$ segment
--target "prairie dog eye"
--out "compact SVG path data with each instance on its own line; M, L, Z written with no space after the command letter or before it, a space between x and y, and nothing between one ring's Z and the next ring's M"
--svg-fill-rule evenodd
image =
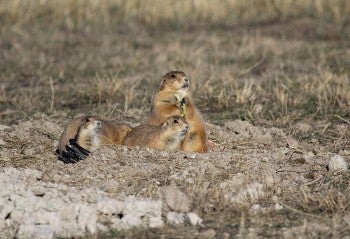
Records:
M176 75L175 74L171 74L170 78L171 77L172 78L176 78Z
M175 118L174 123L178 123L180 122L176 119Z
M85 120L86 123L90 121L89 117L88 119L87 117Z

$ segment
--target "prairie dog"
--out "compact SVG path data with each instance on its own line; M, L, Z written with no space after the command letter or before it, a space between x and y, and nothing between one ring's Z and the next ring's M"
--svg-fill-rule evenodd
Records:
M119 123L115 123L111 121L104 120L97 116L80 116L82 117L77 117L69 121L61 135L57 152L59 154L66 150L66 146L69 145L69 139L77 139L78 142L80 128L88 123L86 120L95 122L99 121L101 125L98 130L92 132L95 134L93 137L95 141L93 143L95 148L100 145L107 144L111 144L120 145L127 134L131 129L130 125ZM88 130L84 131L83 129L82 133L88 133Z
M173 116L183 116L186 120L189 126L189 129L181 145L181 149L185 151L198 152L202 153L208 151L205 126L201 114L194 105L189 89L191 84L189 78L183 71L170 71L163 76L160 85L159 90L155 95L153 99L150 115L147 123L155 126L164 123L167 118Z
M101 120L95 117L86 117L83 121L79 128L76 138L76 143L80 146L89 151L95 150L99 145L100 147L100 138L101 134L100 130L102 125Z
M153 125L159 125L165 122L168 117L176 115L180 116L184 116L182 100L189 95L190 80L189 79L184 72L178 71L171 71L163 76L161 82L158 92L154 95L152 103L150 116L148 120L148 124Z
M85 118L87 118L87 116L81 116L72 119L68 122L65 128L60 137L57 152L59 154L64 151L66 150L66 146L69 144L69 140L72 139L76 139L76 137L80 127L84 122Z
M106 120L101 120L102 126L101 124L100 136L99 141L100 139L100 145L121 145L123 141L127 134L131 131L132 127L130 125Z
M186 121L183 117L177 116L172 116L165 120L163 124L156 126L146 124L138 126L131 130L125 138L123 144L127 146L140 146L162 150L170 149L172 150L176 149L180 149L181 143L185 136L188 130L188 125Z

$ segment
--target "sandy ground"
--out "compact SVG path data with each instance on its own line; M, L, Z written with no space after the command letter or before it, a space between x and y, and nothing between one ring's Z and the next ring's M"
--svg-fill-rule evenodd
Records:
M305 216L312 225L312 211L304 210L312 198L319 203L317 208L333 210L331 206L322 204L318 197L324 181L339 180L339 175L326 169L332 156L334 163L327 167L334 171L347 171L347 163L350 159L350 152L346 150L332 154L314 140L310 142L299 142L285 133L282 129L256 127L248 122L239 120L227 122L222 126L207 124L209 138L215 145L209 153L201 154L176 151L160 151L144 148L129 148L122 146L100 148L85 160L74 164L65 164L57 160L54 152L57 146L57 139L63 130L64 122L59 122L44 115L35 120L22 122L12 126L0 125L0 181L2 185L0 196L0 221L1 237L10 237L27 238L31 236L51 238L60 237L82 236L90 234L101 235L111 230L122 230L135 226L144 228L157 227L161 228L170 224L181 224L185 227L195 228L188 237L228 237L239 234L254 237L263 235L263 222L250 221L250 225L242 226L242 215L260 215L271 214L284 215L289 213ZM280 228L277 235L289 238L302 235L303 222L296 220L293 224L288 216L279 218ZM68 216L59 209L53 210L39 202L52 200L60 200L59 207L72 207L71 213L77 216ZM169 196L175 201L167 209L161 192L167 184L178 190ZM54 220L34 219L37 212L42 215L55 211ZM192 213L202 218L187 225L185 213ZM128 203L135 208L140 204L142 209L138 214L126 210ZM59 226L56 221L65 221L78 225L69 227L62 222ZM297 125L304 130L310 130L309 125ZM323 191L327 197L332 193L328 189ZM177 213L171 220L169 210ZM317 234L324 229L313 227ZM24 204L19 203L18 197L22 197ZM337 205L333 205L334 212L338 212ZM132 215L130 220L125 219L127 215ZM244 232L243 227L250 228ZM29 225L36 225L34 229ZM29 204L40 205L35 207Z

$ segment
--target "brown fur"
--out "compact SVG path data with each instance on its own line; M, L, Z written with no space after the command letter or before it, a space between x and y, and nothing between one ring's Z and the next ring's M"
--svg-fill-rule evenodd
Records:
M60 138L59 142L58 151L60 152L64 151L69 142L70 139L77 139L79 130L81 126L85 124L87 118L93 118L101 121L101 127L99 131L100 141L100 145L111 144L120 145L129 131L132 129L129 125L101 119L100 117L96 116L84 116L78 117L73 119L69 121L64 130Z
M185 151L200 152L206 152L208 151L205 126L201 114L195 107L189 91L190 82L185 73L181 71L171 71L163 76L162 79L159 90L155 95L153 99L151 111L148 124L153 125L159 125L165 122L168 117L176 115L180 116L184 116L189 126L189 130L180 148ZM184 104L186 108L182 108ZM183 87L187 85L189 87Z
M72 139L76 139L80 126L81 126L86 118L86 116L80 116L82 117L77 117L69 121L61 135L59 141L58 149L60 152L65 151L66 147L69 143L69 140Z
M76 138L76 142L77 144L85 149L90 151L97 148L100 144L100 134L101 126L102 124L100 119L95 117L86 117L83 121L79 128Z
M188 129L188 125L185 119L181 117L177 116L173 116L168 118L162 125L155 126L144 124L146 125L141 125L132 129L126 137L123 144L129 146L140 146L157 149L163 150L170 149L179 149L183 140Z
M101 145L112 144L117 145L121 145L123 141L126 136L132 129L131 125L121 123L111 122L113 121L102 120L102 124L100 140L101 140Z

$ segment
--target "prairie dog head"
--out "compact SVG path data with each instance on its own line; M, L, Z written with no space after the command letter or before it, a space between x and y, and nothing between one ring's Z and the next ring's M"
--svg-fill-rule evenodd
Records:
M168 133L178 138L183 139L185 136L189 128L188 124L184 117L177 116L174 116L167 118L166 122L163 125L163 127L166 127Z
M184 72L180 71L170 71L163 76L162 79L160 86L160 91L165 91L174 93L174 95L178 95L175 97L178 97L182 99L184 97L188 94L190 85L190 79Z
M102 124L100 120L95 117L91 116L88 116L81 121L83 121L81 126L80 127L80 134L82 130L86 132L84 133L93 134L97 133L100 129Z
M91 150L93 146L98 146L99 144L99 132L101 128L102 124L101 120L97 118L92 116L89 116L84 118L78 132L77 139L77 143L82 147L88 150Z

